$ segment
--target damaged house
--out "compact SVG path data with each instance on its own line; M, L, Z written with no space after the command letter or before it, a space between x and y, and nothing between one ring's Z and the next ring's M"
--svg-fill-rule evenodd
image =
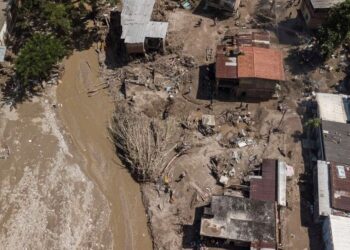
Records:
M232 243L231 245L244 247L248 247L252 250L263 249L275 249L280 241L279 235L280 225L280 211L282 207L286 206L286 193L287 185L288 167L285 162L273 159L264 159L257 174L249 176L250 187L249 188L249 198L239 197L226 195L222 196L213 196L210 207L206 207L201 222L200 234L204 237L219 239Z
M302 0L300 11L304 19L307 26L312 29L317 29L326 19L328 15L328 10L329 12L330 8L339 3L344 2L344 0Z
M275 207L273 202L254 200L240 197L228 196L213 196L212 199L211 206L206 208L204 212L204 216L201 221L200 235L206 237L222 239L232 241L235 246L250 247L250 249L276 249L276 228Z
M121 15L121 19L122 33L121 38L125 45L127 53L132 54L141 54L145 53L149 51L159 51L163 52L165 49L165 40L167 32L168 26L168 22L161 22L151 21L151 18L155 1L156 0L123 0L123 7Z
M268 34L264 33L254 33L250 34L240 34L233 36L229 44L218 45L216 55L215 73L216 83L215 90L216 94L220 94L220 91L224 93L229 93L230 97L268 99L273 97L277 87L280 82L285 80L283 60L283 56L281 51L274 48L270 48L270 39Z

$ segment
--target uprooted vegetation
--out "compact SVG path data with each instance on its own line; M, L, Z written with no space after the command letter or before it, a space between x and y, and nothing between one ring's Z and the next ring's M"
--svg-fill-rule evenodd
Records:
M175 122L172 118L165 121L161 121L156 118L151 118L142 113L126 112L126 110L121 108L117 108L113 115L110 127L110 131L119 156L124 162L136 180L141 182L152 181L156 181L160 176L166 166L164 163L168 155L173 151L174 145L171 140L176 130Z

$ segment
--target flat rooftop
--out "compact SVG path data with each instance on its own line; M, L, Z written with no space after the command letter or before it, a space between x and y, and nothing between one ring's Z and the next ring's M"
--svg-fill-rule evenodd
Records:
M240 197L224 196L212 196L211 211L213 218L202 218L201 223L200 235L205 236L253 243L276 243L275 232L276 227L275 214L275 208L273 202L254 200Z
M350 165L350 124L341 123L329 121L322 121L322 127L323 147L325 159L327 161L334 162L342 164Z
M316 95L316 99L318 106L318 110L320 119L327 121L330 121L342 123L346 123L350 121L350 100L349 96L338 94L321 93L317 93Z
M341 250L350 249L350 236L349 238L350 232L350 218L348 217L330 215L329 220L329 224L331 232L330 232L332 240L333 249L336 250Z

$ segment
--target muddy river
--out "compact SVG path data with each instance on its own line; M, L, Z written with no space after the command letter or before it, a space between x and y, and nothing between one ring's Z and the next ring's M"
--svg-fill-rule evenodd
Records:
M9 149L9 156L0 160L0 249L152 249L152 243L148 232L146 216L142 202L139 186L134 182L115 155L114 148L109 139L107 127L113 108L113 103L107 91L103 90L91 97L87 96L87 91L99 86L97 54L92 49L80 52L76 52L65 61L65 72L60 86L48 87L46 92L40 97L35 97L32 101L20 104L16 110L4 105L0 110L0 147Z

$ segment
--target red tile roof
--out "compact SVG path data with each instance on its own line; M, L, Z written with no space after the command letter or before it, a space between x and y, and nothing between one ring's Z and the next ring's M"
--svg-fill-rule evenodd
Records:
M240 47L240 51L244 54L238 56L238 78L257 78L273 80L285 80L284 70L283 63L283 56L281 51L277 49L256 47Z

